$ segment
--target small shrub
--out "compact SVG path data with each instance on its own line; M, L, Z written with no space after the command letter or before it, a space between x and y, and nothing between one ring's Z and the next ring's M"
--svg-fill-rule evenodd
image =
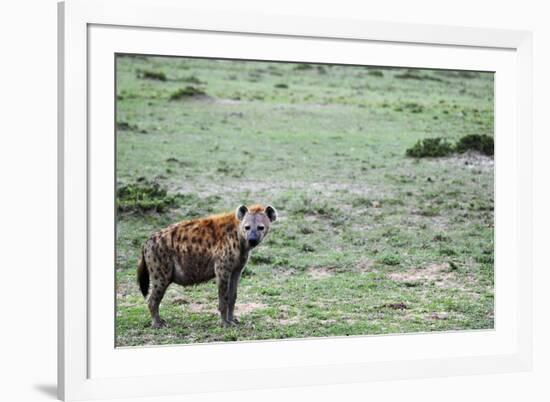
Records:
M294 68L294 70L300 71L301 70L309 70L313 69L313 66L311 64L301 63L299 64L297 64Z
M475 151L490 156L494 155L494 142L493 137L486 135L473 134L464 136L453 145L445 139L440 137L421 139L412 147L406 150L406 155L412 157L420 158L425 157L437 157L446 156L455 152L463 153L469 151Z
M185 88L181 88L177 90L170 95L170 100L179 100L189 98L198 97L202 97L206 96L206 93L202 90L193 86L186 86Z
M369 70L368 73L368 75L376 77L383 77L384 75L382 71L378 70Z
M284 89L288 89L288 85L283 83L279 83L274 85L275 88Z
M440 137L433 138L427 138L420 140L412 147L406 150L406 155L412 157L420 158L425 157L438 157L445 156L451 154L454 150L453 145L445 139Z
M143 182L138 183L133 183L122 186L117 189L117 195L116 204L118 212L148 212L152 211L159 212L163 212L170 208L178 206L180 197L176 194L171 195L157 183Z
M165 73L160 71L142 70L143 71L138 71L138 75L137 73L138 78L154 80L162 81L166 81L167 79Z
M493 137L486 135L474 134L464 136L457 142L456 147L456 151L462 153L470 150L479 152L490 156L494 154L494 141Z
M124 131L126 131L137 130L137 126L135 124L131 124L125 121L117 121L116 126L117 130Z
M378 258L378 262L383 263L381 264L392 266L399 265L401 262L400 257L394 254L383 254Z

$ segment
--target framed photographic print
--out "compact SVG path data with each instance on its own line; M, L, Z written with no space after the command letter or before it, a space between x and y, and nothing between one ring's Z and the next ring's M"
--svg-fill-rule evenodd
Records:
M421 377L528 370L531 365L531 36L529 32L253 15L202 13L175 1L70 1L59 4L59 237L59 396L65 400L146 396Z

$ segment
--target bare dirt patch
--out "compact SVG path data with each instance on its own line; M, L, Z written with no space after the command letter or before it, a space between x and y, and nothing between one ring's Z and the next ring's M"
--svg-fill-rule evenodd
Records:
M217 98L212 101L219 104L228 105L239 105L246 102L244 102L239 99L220 98Z
M219 314L216 306L210 304L194 303L188 303L185 305L185 309L193 313L206 313ZM237 302L235 306L235 314L238 315L240 314L245 315L250 313L256 310L263 309L267 307L267 305L262 303L253 303L255 302L247 303L241 303Z
M208 305L200 303L188 303L185 308L190 312L195 313L206 313L204 312L213 313L217 313L217 311L215 307L211 305Z
M266 309L267 305L263 303L253 303L255 302L247 303L240 303L240 305L237 301L235 308L237 314L248 314L256 310L262 309Z
M433 312L428 315L428 319L433 320L447 320L449 317L449 313L447 312Z
M494 168L494 157L481 154L477 152L466 152L464 153L442 158L438 161L441 163L449 163L458 167L462 168L473 169L477 168L478 169L486 170Z
M306 271L309 276L314 279L322 279L326 278L331 277L333 276L333 272L328 268L320 267L311 267L306 270Z
M364 258L363 258L358 261L354 267L354 271L364 273L369 272L373 272L377 271L373 268L374 266L374 261L370 259Z
M297 271L295 268L287 267L276 267L272 269L273 275L278 276L276 277L286 278L291 276L297 273Z
M281 192L292 191L300 191L304 188L310 188L312 196L316 194L322 194L324 198L338 194L344 191L361 196L373 196L373 190L367 187L362 183L332 183L292 181L292 183L284 182L265 181L237 179L233 179L230 177L224 177L223 181L216 182L214 186L212 182L204 183L190 181L186 182L182 182L167 188L173 192L185 194L193 192L202 197L216 195L224 197L230 194L239 194L250 192L264 193L267 199L277 197Z
M299 324L300 322L299 318L297 317L294 317L290 318L286 318L278 319L278 323L282 325L290 325Z
M457 279L455 275L451 270L450 264L445 262L446 263L433 263L429 264L424 267L411 269L405 272L396 272L389 274L390 279L400 282L412 283L433 282L439 287L446 288L456 287L457 283Z
M276 321L278 324L283 325L290 325L299 324L300 322L300 318L299 316L295 316L289 317L289 314L290 306L286 305L283 305L279 306L279 316Z

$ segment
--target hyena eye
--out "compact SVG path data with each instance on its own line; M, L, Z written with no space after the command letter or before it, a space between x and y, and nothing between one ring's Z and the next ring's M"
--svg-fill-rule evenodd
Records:
M246 225L244 228L246 229L244 230L248 230L246 231L250 230L250 225Z
M259 225L257 229L260 231L263 231L265 227L263 225Z

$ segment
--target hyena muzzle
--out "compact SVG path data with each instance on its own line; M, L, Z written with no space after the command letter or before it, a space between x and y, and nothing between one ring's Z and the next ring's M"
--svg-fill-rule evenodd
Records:
M151 235L142 248L142 252L138 264L137 275L140 288L144 297L148 295L150 284L152 288L148 301L148 306L151 314L153 327L158 328L167 324L159 316L159 306L168 286L173 283L185 286L200 283L216 278L218 287L219 310L222 326L236 325L238 321L234 316L234 309L237 296L237 286L242 272L247 262L251 250L258 246L269 232L270 224L277 219L277 212L272 206L254 205L248 207L241 204L234 213L226 213L193 220L183 221L167 227Z

